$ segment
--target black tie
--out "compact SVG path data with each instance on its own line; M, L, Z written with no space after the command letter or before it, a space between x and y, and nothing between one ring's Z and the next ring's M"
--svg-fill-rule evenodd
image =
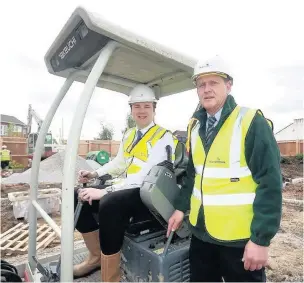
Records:
M138 142L139 142L143 135L141 131L139 129L136 134L136 138L133 144L134 147Z
M208 145L211 139L213 131L214 131L214 125L217 120L214 116L210 116L207 121L207 125L208 127L206 133L206 144Z

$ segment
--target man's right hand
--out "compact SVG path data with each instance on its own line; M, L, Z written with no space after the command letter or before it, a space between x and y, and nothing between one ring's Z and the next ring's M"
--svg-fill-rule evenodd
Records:
M97 177L98 177L96 172L92 172L84 170L80 170L78 174L78 182L81 183L88 183L90 179Z
M172 231L176 231L181 225L184 218L184 213L182 211L176 210L175 211L171 217L170 218L168 222L167 236L168 238L171 232Z

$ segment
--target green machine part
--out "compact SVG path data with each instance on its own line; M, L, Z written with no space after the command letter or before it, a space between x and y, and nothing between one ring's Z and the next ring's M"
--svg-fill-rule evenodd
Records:
M103 150L99 151L92 151L87 153L86 159L94 160L95 161L101 165L103 165L109 162L110 158L110 154L106 151Z

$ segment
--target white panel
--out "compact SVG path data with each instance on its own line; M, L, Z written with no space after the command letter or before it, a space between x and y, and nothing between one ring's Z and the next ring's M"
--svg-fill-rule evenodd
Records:
M79 6L73 13L49 49L45 56L45 62L50 73L64 77L68 77L70 73L76 71L72 69L55 73L49 61L56 51L66 39L77 23L82 19L88 28L111 39L120 43L121 45L114 53L104 71L103 75L114 75L119 78L127 79L131 82L127 84L123 84L116 82L105 82L99 79L97 86L124 93L128 95L131 89L130 83L143 83L151 85L158 85L160 88L160 97L196 88L192 82L191 78L196 60L188 56L176 52L141 36L130 32L110 22L105 20L95 13L91 13ZM85 70L95 62L96 58L89 59L80 69ZM79 77L76 81L84 82L86 77Z

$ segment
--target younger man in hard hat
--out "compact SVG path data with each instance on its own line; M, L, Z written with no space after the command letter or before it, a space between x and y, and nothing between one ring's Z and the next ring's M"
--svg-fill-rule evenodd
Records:
M178 141L170 132L154 123L155 110L157 101L153 90L149 87L145 85L137 85L129 95L129 103L131 107L132 116L136 123L136 128L129 129L124 135L117 155L113 160L94 172L84 171L80 171L80 182L85 183L89 179L102 176L109 174L113 176L119 175L125 172L127 176L123 185L109 187L105 189L87 188L81 189L79 196L85 203L82 209L76 228L83 236L86 245L89 251L89 256L86 260L79 264L74 266L74 276L77 277L87 274L101 266L102 270L102 282L119 282L120 278L120 250L123 242L125 230L131 217L149 212L141 200L139 191L145 177L152 167L167 160L167 154L165 148L167 145L171 146L173 154ZM98 221L97 223L92 213L98 213ZM75 207L77 202L77 196L75 192Z
M6 145L4 145L2 146L1 155L1 166L2 170L3 170L8 167L9 167L9 165L11 158L11 154L10 150L8 150Z
M272 125L265 119L260 111L238 106L230 93L233 82L233 77L227 65L219 56L198 63L194 71L193 78L202 108L195 113L188 127L188 138L189 162L187 170L187 177L175 205L176 210L169 221L168 234L180 226L184 217L184 213L190 209L190 227L193 233L190 246L190 281L195 282L258 282L266 280L264 268L267 264L270 241L278 231L280 223L282 206L282 181L280 167L280 153L272 131Z

